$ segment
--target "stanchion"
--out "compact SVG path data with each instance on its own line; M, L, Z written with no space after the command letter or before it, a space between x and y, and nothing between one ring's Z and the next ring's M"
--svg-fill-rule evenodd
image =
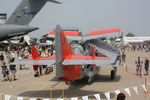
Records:
M126 65L126 72L128 72L128 68L126 64L125 67Z
M64 100L64 86L62 89L62 97Z
M145 96L145 100L148 100L148 98L147 94L150 93L148 90L147 83L148 82L146 76L144 79L144 83L146 90L147 91L144 91Z
M5 97L2 93L2 100L5 100Z
M142 67L140 70L140 80L142 77Z
M147 89L147 78L145 77L144 81L146 89Z
M52 87L50 85L50 100L52 100Z

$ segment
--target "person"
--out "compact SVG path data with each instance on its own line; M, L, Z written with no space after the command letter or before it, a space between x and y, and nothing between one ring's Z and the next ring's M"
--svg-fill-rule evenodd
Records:
M149 61L147 57L145 60L145 65L144 63L145 67L144 66L146 73L146 75L148 75L149 63Z
M1 63L3 63L4 59L3 53L1 53L0 58Z
M21 71L22 69L23 71L23 65L19 65ZM22 59L23 58L23 54L19 56L19 59Z
M139 56L138 57L136 62L135 60L136 65L136 69L137 75L138 75L142 68L142 66L143 60L142 62Z
M2 67L1 65L2 69L3 79L3 81L5 81L9 80L9 71L4 61ZM7 78L6 79L6 77L7 77Z
M95 50L95 56L98 56L99 55L99 51L97 50Z
M121 65L121 55L119 51L117 54L117 60L119 60L119 65Z
M117 95L117 99L115 100L125 100L126 97L124 93L120 93Z
M33 65L34 75L34 77L38 77L39 72L38 69L39 66L37 65Z
M126 56L124 52L123 51L121 58L122 56L122 65L125 64Z
M41 66L43 65L39 66L39 69L40 75L43 75L43 71L41 70L43 70L43 66Z
M9 67L10 67L10 71L12 74L14 78L14 80L18 80L16 78L16 73L17 69L16 71L16 65L12 64L10 64ZM14 61L13 57L10 61L10 63L13 63Z
M10 56L12 61L14 62L15 60L15 51L13 51Z

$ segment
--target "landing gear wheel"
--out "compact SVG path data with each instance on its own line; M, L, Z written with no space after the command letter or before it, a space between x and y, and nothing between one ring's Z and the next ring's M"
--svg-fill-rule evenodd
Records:
M65 81L66 85L70 85L71 83L71 81Z
M111 76L110 77L112 81L115 77L115 71L113 70L111 70Z
M92 81L89 77L88 82L89 86L92 82Z

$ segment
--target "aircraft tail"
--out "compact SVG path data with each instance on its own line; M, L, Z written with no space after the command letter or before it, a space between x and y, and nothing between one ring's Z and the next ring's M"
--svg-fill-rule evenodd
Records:
M58 77L62 77L63 73L63 67L62 62L64 59L65 58L70 55L73 55L74 54L70 45L68 41L63 32L63 31L59 25L57 25L56 28L55 40L56 46L55 44L56 56L56 76Z
M30 23L31 21L35 16L41 9L46 3L48 0L22 0L22 1L16 9L11 15L7 21L6 20L6 24L13 24L22 25L26 25Z

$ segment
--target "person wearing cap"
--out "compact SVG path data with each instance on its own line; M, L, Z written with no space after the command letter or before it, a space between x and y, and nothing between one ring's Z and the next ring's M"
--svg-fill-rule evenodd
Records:
M117 99L115 100L125 100L126 97L124 93L120 93L117 95Z

